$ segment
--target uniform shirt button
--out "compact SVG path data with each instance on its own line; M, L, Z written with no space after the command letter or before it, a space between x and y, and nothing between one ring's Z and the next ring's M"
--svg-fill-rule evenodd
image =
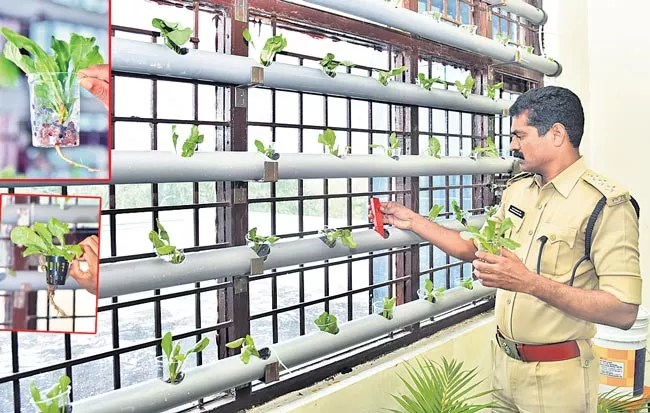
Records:
M531 235L533 234L533 231L531 230L529 230L528 234Z
M539 205L538 208L539 209L541 210L543 207L543 205Z
M555 241L556 240L556 236L555 235L551 235L550 237L551 241Z
M512 301L509 297L507 300L507 304L511 304Z

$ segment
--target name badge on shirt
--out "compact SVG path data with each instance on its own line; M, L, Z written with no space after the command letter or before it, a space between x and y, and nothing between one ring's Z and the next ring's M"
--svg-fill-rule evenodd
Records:
M520 218L523 218L525 214L526 213L522 210L513 205L510 205L508 209L509 212Z

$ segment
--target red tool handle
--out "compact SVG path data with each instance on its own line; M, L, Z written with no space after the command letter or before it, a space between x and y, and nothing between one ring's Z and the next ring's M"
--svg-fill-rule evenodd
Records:
M374 226L374 230L378 233L384 238L385 237L384 228L384 224L383 215L380 209L380 200L377 198L371 198L370 203L372 218Z

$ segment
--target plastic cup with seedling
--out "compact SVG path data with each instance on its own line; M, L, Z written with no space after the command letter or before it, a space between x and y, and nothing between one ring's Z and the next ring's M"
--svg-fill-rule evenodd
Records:
M266 67L271 65L276 54L279 53L285 49L287 45L287 39L285 39L282 34L274 36L267 39L263 48L260 52L259 63ZM247 43L249 43L254 49L255 47L253 40L252 42L252 37L247 27L243 32L243 36Z
M375 313L380 315L388 320L392 320L393 318L394 307L396 302L396 297L389 298L384 296L382 301L378 301L373 304L375 311Z
M446 85L446 82L439 77L431 78L427 78L424 73L418 73L418 83L425 89L430 91L432 88L433 84L437 83L439 84Z
M276 153L272 145L266 146L265 147L264 143L259 140L255 140L254 144L255 144L256 149L261 153L268 157L269 159L273 160L277 160L280 158L280 154Z
M336 75L337 71L336 71L339 66L352 67L356 65L349 61L339 61L335 60L335 55L332 53L327 53L327 55L320 61L320 65L322 69L329 77L334 78Z
M325 227L319 232L321 236L320 238L328 247L333 248L335 247L337 239L341 239L342 243L352 249L356 249L356 242L349 229L339 229L335 230Z
M473 288L473 277L469 276L471 277L469 277L465 279L461 282L461 286L467 289L472 290Z
M173 264L181 264L185 259L185 255L182 250L177 249L176 246L171 244L169 235L157 217L156 222L158 231L152 230L149 234L149 238L152 243L156 255L164 260Z
M521 246L520 244L505 236L506 232L511 229L514 225L510 218L507 218L500 223L492 219L488 219L482 229L472 226L467 226L465 231L461 232L461 237L468 240L472 239L478 241L478 249L495 255L501 255L501 249L505 248L513 250Z
M469 218L470 214L467 212L462 210L456 200L452 200L452 210L457 221L458 220L464 227L467 223L467 219Z
M256 347L253 338L248 334L244 337L233 341L226 344L226 347L233 349L241 347L240 358L244 364L248 364L252 355L263 360L269 359L270 355L270 349L266 348L263 348L259 350Z
M189 41L192 35L192 29L183 27L180 23L174 22L169 22L155 17L152 21L152 26L159 30L164 40L164 44L169 48L178 54L185 55L189 52L188 48L182 47L182 46Z
M179 343L174 344L172 341L172 332L167 332L163 337L161 341L161 348L164 354L160 356L156 357L157 370L159 379L171 384L178 384L184 379L185 375L183 371L183 367L189 356L194 353L201 353L209 344L210 341L206 336L187 351L183 353Z
M428 156L432 156L436 158L441 159L441 155L440 154L441 150L441 146L440 142L437 138L433 136L429 138L428 145L427 150L426 148L426 153Z
M260 257L266 258L270 252L270 246L279 240L279 237L273 236L262 236L257 234L257 227L253 227L255 228L250 229L246 236L247 241L252 245L251 247L256 254Z
M486 146L482 147L478 146L473 149L470 155L477 158L479 157L498 158L499 156L499 151L491 137L487 137L486 142Z
M470 34L475 35L477 34L477 30L478 26L474 25L467 24L463 24L460 26L462 30L463 30Z
M45 224L36 221L31 227L17 226L13 228L10 234L11 241L15 244L24 246L23 257L34 255L41 255L41 267L45 272L48 289L48 299L57 312L65 317L65 313L54 301L55 290L66 283L69 268L72 261L79 258L84 254L82 249L78 244L66 245L65 236L70 233L69 225L53 217ZM59 244L53 243L55 239Z
M382 149L384 152L384 154L394 159L398 158L400 149L401 143L395 132L393 132L389 137L389 142L388 149L386 146L379 144L370 144L369 146L371 149L378 148Z
M35 381L30 382L30 402L37 412L44 413L68 413L72 412L72 407L69 400L69 396L71 389L71 379L66 375L64 375L59 378L58 383L48 390L46 394L42 394Z
M387 86L391 78L401 75L403 73L409 69L405 65L400 67L393 69L389 71L385 71L379 70L379 78L378 80L382 85Z
M79 146L80 126L80 86L78 72L91 66L104 63L104 59L100 53L95 37L84 37L75 33L71 33L69 42L52 37L51 43L52 55L49 54L34 41L3 26L0 32L7 40L4 50L4 57L14 64L27 75L30 93L30 109L32 128L32 144L36 147L54 148L61 159L70 164L94 172L98 170L69 159L62 153L61 148ZM21 50L28 52L24 55Z
M319 317L315 319L314 324L322 331L333 335L338 334L339 330L337 317L327 312L323 312Z
M469 74L466 78L464 83L461 83L461 82L457 80L455 81L455 85L458 91L467 99L472 92L473 89L475 84L475 79L470 75Z
M487 85L487 93L489 98L495 100L496 100L496 94L497 90L502 90L504 86L504 82L500 82L494 85Z
M434 304L437 300L437 298L441 297L446 289L445 287L434 288L433 281L426 278L424 288L417 291L418 297Z
M496 35L496 40L504 46L507 46L510 42L510 37L508 34L498 33Z
M199 134L199 130L197 125L192 125L190 135L183 143L182 147L181 156L184 157L192 157L196 150L198 145L204 142L204 135ZM177 145L179 137L176 131L176 125L172 125L172 141L175 152L178 153L177 149Z
M444 206L434 204L431 208L428 214L428 218L431 222L435 221L444 208Z

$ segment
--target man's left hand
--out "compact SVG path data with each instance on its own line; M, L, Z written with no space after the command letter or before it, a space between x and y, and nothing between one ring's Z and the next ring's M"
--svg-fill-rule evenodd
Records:
M481 251L476 252L477 259L472 262L474 269L474 273L484 286L498 288L511 291L529 293L532 289L534 283L538 276L527 268L517 256L506 248L502 248L502 255L500 256Z

